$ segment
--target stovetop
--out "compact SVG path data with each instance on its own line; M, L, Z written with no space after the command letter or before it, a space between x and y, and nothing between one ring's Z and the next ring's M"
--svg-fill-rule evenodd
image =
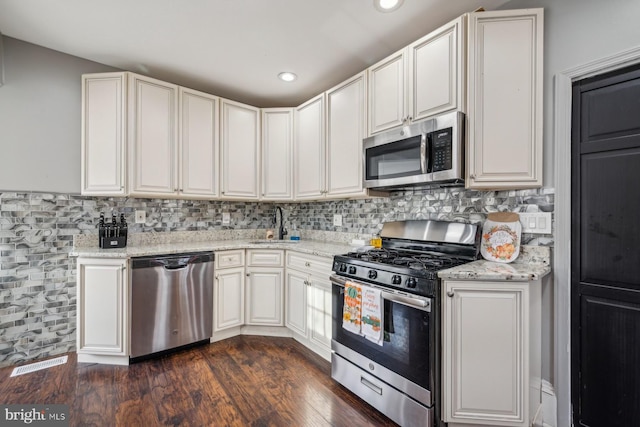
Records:
M383 224L382 236L383 246L379 249L352 252L334 257L333 270L337 275L383 287L396 289L405 292L430 297L437 297L439 283L437 275L438 271L473 261L478 255L479 231L476 225L469 224L427 220L423 221L414 220L388 223Z

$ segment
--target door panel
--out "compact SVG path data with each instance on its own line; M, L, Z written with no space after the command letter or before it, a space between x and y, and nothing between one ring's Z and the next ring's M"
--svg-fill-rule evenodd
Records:
M571 359L573 421L575 426L623 426L636 425L640 415L640 298L640 187L640 115L640 65L575 83L573 90L572 133L572 207L571 314L572 318Z

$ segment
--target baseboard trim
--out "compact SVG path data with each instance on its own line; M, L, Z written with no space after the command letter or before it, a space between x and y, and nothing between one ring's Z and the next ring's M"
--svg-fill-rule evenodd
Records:
M546 380L542 380L541 388L542 406L542 427L557 427L557 401L555 391L553 385Z

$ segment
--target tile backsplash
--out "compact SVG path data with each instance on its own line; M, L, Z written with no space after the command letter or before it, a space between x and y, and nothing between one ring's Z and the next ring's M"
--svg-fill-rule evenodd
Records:
M76 263L68 255L72 248L74 235L95 233L100 212L110 215L112 210L124 213L129 223L129 233L207 230L239 230L271 228L275 203L91 197L64 194L0 192L0 366L8 365L75 350L76 310ZM285 225L290 231L294 225L301 231L317 230L370 235L379 231L383 222L410 219L439 219L481 222L487 213L498 211L534 211L554 212L554 189L487 192L450 188L446 189L417 189L392 192L389 197L360 200L340 200L300 203L277 203L284 209ZM553 235L525 235L522 240L529 245L553 246ZM145 210L146 224L134 224L134 210ZM333 227L333 214L342 214L342 227ZM230 225L222 225L222 213L230 213Z

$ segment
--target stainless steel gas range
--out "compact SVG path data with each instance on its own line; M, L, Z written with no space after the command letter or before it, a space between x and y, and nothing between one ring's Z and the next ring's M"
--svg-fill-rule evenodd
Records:
M383 248L335 256L333 261L332 288L333 319L332 334L332 377L401 426L431 426L440 424L440 359L441 355L440 300L440 282L437 276L437 271L476 260L479 252L480 230L477 225L445 221L416 220L384 223L381 233ZM381 329L381 339L375 342L368 337L343 325L344 317L351 318L345 309L345 286L349 289L378 289L381 299L379 306Z

